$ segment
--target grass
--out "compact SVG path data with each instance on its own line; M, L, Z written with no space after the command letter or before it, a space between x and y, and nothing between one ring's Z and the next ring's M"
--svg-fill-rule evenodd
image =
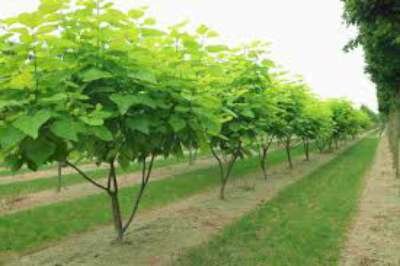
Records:
M284 190L275 198L244 217L229 227L209 242L187 251L178 261L177 265L238 265L242 266L251 265L294 265L298 266L327 265L337 265L344 240L346 231L356 209L362 185L363 176L372 162L378 142L376 138L366 138L330 162Z
M52 189L56 190L58 183L58 176L52 176L50 177L40 178L32 180L26 181L22 181L4 184L0 186L0 200L10 198L22 196L28 194ZM70 186L75 184L87 182L79 175L74 173L72 174L64 174L62 177L63 187ZM175 158L177 157L172 157L167 159L162 159L155 161L154 168L164 167L165 166L180 163L187 161L187 157ZM85 172L94 179L99 179L103 178L107 175L108 171L107 169L96 169L90 170ZM135 163L131 165L128 169L123 170L118 168L118 174L125 174L141 170L140 169L140 165Z
M33 171L27 168L22 168L16 171L15 171L8 169L7 170L7 166L4 162L3 164L0 164L0 167L4 167L6 169L0 169L0 178L6 176L14 176L26 173L32 172ZM42 167L38 170L46 170L57 167L56 165L46 165Z
M109 200L105 194L101 193L69 201L38 207L28 210L0 217L0 252L11 251L22 251L43 245L51 241L56 241L73 234L84 232L96 226L109 224L111 221L110 205ZM213 166L205 169L202 169L179 175L170 178L152 182L147 189L141 205L142 210L164 205L184 198L188 196L205 190L211 187L219 184L218 168ZM237 178L258 169L258 162L256 159L240 160L235 166L233 178ZM131 204L133 192L138 191L138 186L124 188L120 190L120 198L124 213L126 213ZM269 165L275 165L286 160L286 153L282 150L278 150L270 153L269 160ZM303 153L302 148L298 147L293 150L293 155L297 156Z

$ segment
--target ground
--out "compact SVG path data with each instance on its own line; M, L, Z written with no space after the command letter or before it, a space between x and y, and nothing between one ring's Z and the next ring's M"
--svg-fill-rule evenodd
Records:
M8 214L36 207L64 201L71 200L89 195L104 192L87 182L86 182L66 187L60 193L55 190L47 190L40 192L33 193L9 199L5 199L3 203L0 199L0 215ZM195 165L188 165L188 163L181 163L154 169L152 174L151 181L163 179L171 176L174 174L181 174L198 169L204 168L211 165L216 164L212 158L198 159ZM133 173L125 174L118 177L120 188L139 183L141 179L141 172L135 172ZM97 181L104 184L106 183L106 178Z
M262 203L271 199L280 191L288 185L296 181L333 158L336 154L324 154L310 162L306 162L301 159L296 160L296 169L292 171L288 170L286 164L282 164L271 169L271 179L266 183L259 172L245 177L229 184L226 195L227 200L223 201L218 199L218 188L214 188L206 192L198 194L179 202L167 206L163 208L141 213L129 231L124 245L110 245L115 235L111 226L103 227L91 232L72 237L40 251L17 258L11 265L119 265L171 265L176 257L188 248L199 244L209 239L223 228Z
M379 146L375 160L370 170L365 179L364 190L360 198L359 209L353 224L348 233L348 239L344 250L341 264L345 266L366 266L375 265L396 266L400 265L400 180L395 179L390 155L387 137L383 137Z

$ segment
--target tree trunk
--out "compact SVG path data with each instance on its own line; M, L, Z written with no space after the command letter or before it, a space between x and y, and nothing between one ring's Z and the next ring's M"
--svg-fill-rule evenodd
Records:
M260 165L261 168L263 173L263 176L264 178L266 182L268 178L268 176L266 163L267 157L267 150L265 148L261 148L259 151Z
M154 153L151 157L148 167L145 158L142 162L142 180L140 190L136 196L130 216L127 221L123 227L122 231L123 231L124 234L134 219L139 208L140 203L146 187L150 179L155 157Z
M306 140L304 140L304 149L306 160L307 161L311 160L310 159L309 152L309 142L306 138Z
M291 169L293 169L293 165L291 153L291 138L289 137L287 137L286 142L286 149L287 157L290 170Z
M58 177L57 175L58 181L57 188L57 192L61 192L62 186L62 168L63 166L61 162L58 162Z
M222 179L220 190L220 194L219 196L220 200L225 200L225 189L227 182L227 181L225 178L223 181Z
M399 150L400 126L400 112L399 107L395 106L395 103L391 108L389 115L388 126L388 134L390 150L392 154L393 168L395 170L395 174L396 178L400 178L400 168L399 161L400 157Z
M231 155L229 159L224 156L221 156L225 159L220 158L220 157L215 150L211 146L211 151L216 160L217 160L220 171L220 176L221 184L219 196L220 199L223 200L225 199L225 188L228 181L230 177L232 169L238 157L238 152L240 149L239 147L238 151Z
M193 150L190 146L189 149L189 165L193 165L194 163L194 157Z
M113 219L115 229L117 236L117 241L122 241L123 239L124 234L122 221L122 217L119 200L118 197L118 192L110 192L109 195L111 199L111 203Z

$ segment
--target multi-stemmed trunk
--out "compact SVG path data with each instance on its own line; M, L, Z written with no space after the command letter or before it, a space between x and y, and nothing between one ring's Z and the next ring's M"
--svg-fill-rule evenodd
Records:
M225 199L225 189L229 179L230 178L233 167L239 156L239 149L235 152L229 156L219 156L215 150L211 146L211 151L216 160L217 160L220 171L220 176L221 184L219 196L220 199L223 200Z
M146 187L149 181L153 165L155 156L153 154L148 165L146 158L141 159L140 161L142 165L141 184L138 193L134 196L132 204L132 208L129 216L126 222L124 224L123 218L122 211L119 198L119 189L114 161L113 159L109 164L109 172L107 180L107 185L100 184L86 174L76 166L70 162L66 162L66 164L74 169L85 179L97 187L103 190L107 193L110 198L111 207L112 215L114 226L117 236L116 240L120 242L122 241L126 232L130 225L133 221L137 213L142 198Z
M270 139L263 143L259 146L259 156L260 166L262 170L265 181L267 181L268 177L267 164L267 158L269 149L273 141L272 137L271 139Z

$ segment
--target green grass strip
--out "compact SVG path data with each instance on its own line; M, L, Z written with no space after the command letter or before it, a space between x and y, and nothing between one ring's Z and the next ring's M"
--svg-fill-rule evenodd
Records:
M367 169L372 163L378 142L377 138L366 138L311 174L285 189L275 198L226 228L221 234L205 244L192 249L179 259L178 265L238 265L242 266L251 265L294 265L298 266L329 265L337 265L345 236L346 230L357 207L357 201L361 190L363 177Z
M0 252L9 251L22 251L42 245L49 241L55 241L72 234L84 232L96 226L108 224L111 222L111 216L110 203L107 195L101 193L69 201L38 207L28 210L0 217ZM179 175L166 179L155 181L149 184L144 196L141 207L143 209L162 206L202 191L219 184L218 168L213 166L205 169L202 169ZM233 177L237 178L258 169L258 160L254 159L240 160L235 166ZM120 189L120 196L123 212L126 214L130 208L132 199L133 192L138 191L138 186L131 187ZM286 153L282 150L271 152L268 160L270 165L275 165L286 160ZM302 147L298 147L293 150L293 155L297 156L303 153Z
M30 193L34 193L46 190L56 189L58 185L58 176L52 176L26 181L22 181L4 184L0 186L0 200L8 198L16 197L25 195ZM65 187L77 184L87 182L80 175L75 173L67 174L62 176L62 183L63 187ZM156 160L154 164L154 168L158 168L166 166L185 162L188 159L185 157L170 157L172 158ZM93 169L95 170L86 171L87 174L94 179L100 179L105 177L108 173L108 169ZM118 168L118 174L125 174L141 170L140 169L140 165L136 163L131 165L128 169L123 170Z

